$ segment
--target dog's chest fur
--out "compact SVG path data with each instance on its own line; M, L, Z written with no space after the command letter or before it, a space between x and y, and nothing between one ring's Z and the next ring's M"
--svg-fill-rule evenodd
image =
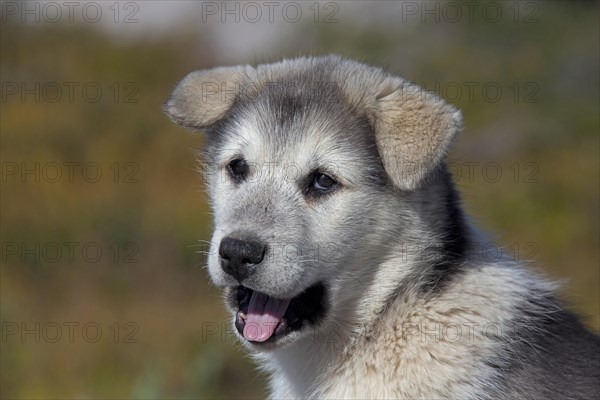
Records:
M370 328L356 336L352 343L343 341L344 333L331 333L290 349L285 349L265 357L273 375L271 380L272 398L378 398L382 399L485 398L500 389L502 377L497 367L503 362L499 358L507 349L502 334L508 329L512 317L529 291L528 284L538 285L543 284L527 277L523 271L491 265L472 270L459 278L443 293L426 300L416 292L398 296L393 303Z

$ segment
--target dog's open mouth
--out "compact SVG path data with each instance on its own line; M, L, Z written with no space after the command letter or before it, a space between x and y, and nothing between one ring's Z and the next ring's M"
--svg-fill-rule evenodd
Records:
M310 287L293 299L278 299L242 286L237 287L236 299L240 310L236 313L235 326L239 333L247 340L253 342L272 342L294 331L300 330L306 322L314 324L325 314L325 286L320 283Z

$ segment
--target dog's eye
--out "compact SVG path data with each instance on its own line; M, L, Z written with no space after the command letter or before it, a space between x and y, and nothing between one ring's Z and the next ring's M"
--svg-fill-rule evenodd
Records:
M312 184L315 189L322 191L328 191L332 189L337 183L333 178L325 174L320 173L316 173L318 174L315 174L314 179Z
M247 174L248 170L248 166L245 160L241 159L235 159L229 163L227 168L229 173L233 179L239 182L245 178Z

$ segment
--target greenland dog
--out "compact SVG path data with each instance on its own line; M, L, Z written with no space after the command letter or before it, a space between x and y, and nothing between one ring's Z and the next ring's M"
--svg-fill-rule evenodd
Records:
M193 72L181 81L164 107L167 114L179 125L206 132L205 173L216 225L207 266L213 282L223 289L235 332L263 368L270 373L271 398L483 399L536 398L543 399L600 398L600 341L554 298L555 286L512 260L485 254L485 240L464 215L445 161L446 152L461 129L461 112L439 98L384 70L334 56L301 58L263 65L223 67Z

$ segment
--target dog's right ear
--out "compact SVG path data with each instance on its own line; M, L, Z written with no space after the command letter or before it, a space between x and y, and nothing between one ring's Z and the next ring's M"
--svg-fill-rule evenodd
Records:
M231 108L249 75L254 69L250 66L234 66L232 67L218 67L214 69L195 71L187 75L177 86L163 108L166 114L177 124L194 129L203 129L213 124L224 117Z

